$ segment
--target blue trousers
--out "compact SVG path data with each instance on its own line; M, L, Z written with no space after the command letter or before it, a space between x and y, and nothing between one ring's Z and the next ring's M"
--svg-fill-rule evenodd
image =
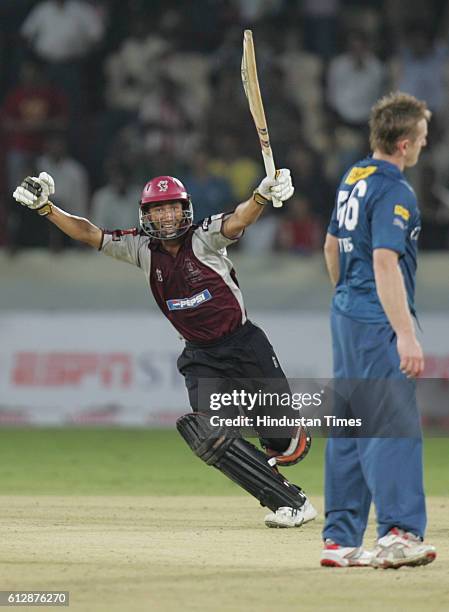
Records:
M379 415L386 423L398 421L399 414L406 433L396 434L398 430L393 427L389 438L382 429L382 437L329 437L327 444L325 462L325 522L323 538L329 538L342 546L361 547L371 502L375 504L379 538L395 526L423 537L426 524L426 514L422 462L422 439L419 416L413 382L407 380L400 371L395 334L389 324L362 323L332 312L331 321L335 379L362 380L362 388L366 384L370 412L380 406ZM351 416L362 416L357 406L350 406L349 398L347 408ZM363 394L357 393L358 403ZM340 405L345 400L339 397ZM403 388L405 393L396 391ZM387 393L392 388L394 392Z

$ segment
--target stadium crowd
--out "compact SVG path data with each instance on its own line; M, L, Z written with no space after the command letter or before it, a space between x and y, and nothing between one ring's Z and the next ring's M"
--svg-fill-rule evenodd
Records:
M297 192L282 210L268 211L242 242L240 249L255 252L273 249L307 255L321 248L339 176L354 161L369 152L367 122L371 106L381 95L397 88L426 100L433 113L428 147L410 178L419 196L423 220L422 249L449 249L449 11L445 0L184 0L2 0L0 7L0 138L0 245L12 252L27 246L48 246L56 251L69 245L58 231L15 204L10 194L21 179L44 169L56 178L58 204L71 213L88 216L98 225L110 228L136 226L139 191L146 180L159 174L173 174L185 182L194 202L196 220L229 208L246 197L260 179L263 169L256 135L240 80L242 33L246 26L254 30L261 86L277 165L291 168Z

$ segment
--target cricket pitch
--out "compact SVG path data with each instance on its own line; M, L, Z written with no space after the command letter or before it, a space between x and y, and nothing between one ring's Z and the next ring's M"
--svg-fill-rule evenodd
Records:
M447 533L448 497L433 497L428 500L429 526L427 540L437 546L438 556L433 564L420 568L382 571L369 568L335 569L320 568L318 561L321 549L322 498L312 497L312 501L320 511L320 518L298 529L267 529L262 522L265 512L252 499L243 497L57 496L2 496L0 506L0 590L70 590L70 610L80 612L153 611L168 612L184 610L201 612L297 610L312 611L384 610L389 612L398 610L436 612L449 608L449 586L446 578L449 561L449 539ZM375 536L372 520L365 544L371 545ZM27 611L35 608L19 606Z

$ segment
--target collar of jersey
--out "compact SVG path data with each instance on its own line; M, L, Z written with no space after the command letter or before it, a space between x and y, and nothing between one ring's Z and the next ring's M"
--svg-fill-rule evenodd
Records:
M390 162L385 160L375 159L371 157L368 157L363 160L363 165L376 165L384 170L400 176L400 178L404 176L400 169L394 164Z

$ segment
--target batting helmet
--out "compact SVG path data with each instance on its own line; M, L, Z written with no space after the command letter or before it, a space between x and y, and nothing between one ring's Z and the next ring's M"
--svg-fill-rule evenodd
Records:
M187 193L186 189L179 179L169 176L160 176L154 178L147 182L142 192L140 201L139 214L140 225L143 231L152 238L167 240L175 239L186 233L191 226L193 221L193 209L189 194ZM181 202L182 206L182 217L180 221L176 226L163 228L159 224L158 228L151 219L151 207L170 202Z

